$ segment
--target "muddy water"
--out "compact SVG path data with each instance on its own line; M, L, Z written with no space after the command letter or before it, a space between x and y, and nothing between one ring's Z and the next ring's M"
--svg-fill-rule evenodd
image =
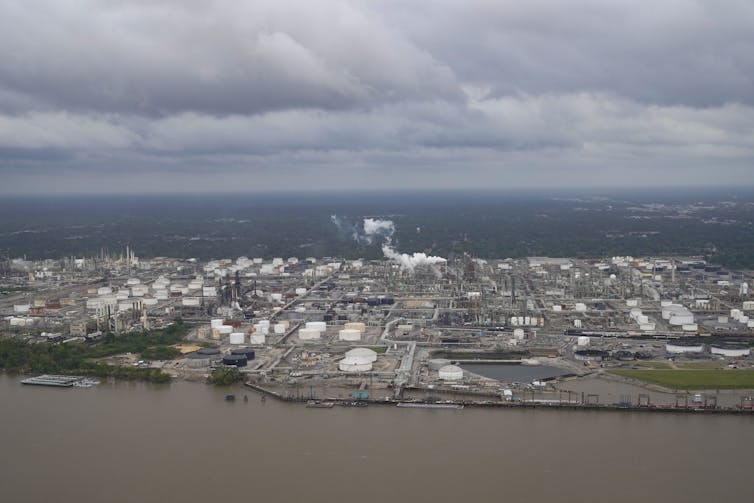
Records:
M664 501L668 502L751 501L754 497L750 473L754 460L754 417L606 412L532 410L416 410L385 407L314 409L269 400L262 404L258 395L236 388L239 400L231 404L223 399L226 391L194 383L178 382L163 386L124 383L104 384L91 389L54 389L21 386L15 378L0 375L2 468L0 474L2 502L256 501L361 502L452 501L482 502L493 501Z

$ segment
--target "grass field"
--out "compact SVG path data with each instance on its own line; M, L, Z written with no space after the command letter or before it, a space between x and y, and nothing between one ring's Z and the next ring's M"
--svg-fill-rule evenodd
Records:
M670 388L687 390L694 389L754 389L754 370L663 370L619 370L611 371L616 375L657 384Z

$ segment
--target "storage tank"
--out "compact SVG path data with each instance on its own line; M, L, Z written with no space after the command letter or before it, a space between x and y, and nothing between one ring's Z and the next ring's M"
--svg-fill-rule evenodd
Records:
M525 334L524 330L520 328L517 328L513 330L513 335L516 339L520 340L524 339L525 335Z
M285 334L286 330L286 326L282 324L279 323L274 325L274 333L280 335Z
M449 381L457 381L463 379L463 371L461 367L454 365L447 365L439 369L438 374L439 379Z
M223 319L212 319L211 322L211 327L213 328L217 328L221 326L223 326Z
M253 325L255 332L263 335L267 335L269 332L269 324L264 324L258 323Z
M183 306L190 307L199 307L201 304L201 299L198 297L183 297L181 301Z
M344 325L345 330L346 329L359 330L359 331L364 332L366 328L366 327L365 323L361 322L349 322Z
M750 348L746 347L736 346L711 346L710 350L712 354L719 355L726 357L745 357L750 355Z
M338 362L338 369L342 372L369 372L372 368L372 363L377 360L377 353L367 348L356 348L346 352L345 358Z
M231 350L231 355L242 355L246 357L247 361L251 361L255 359L255 350L250 348L238 348Z
M211 363L210 355L206 355L197 353L192 353L186 356L186 365L191 368L207 368Z
M306 322L305 324L305 328L309 329L313 329L317 330L321 332L325 332L326 330L326 323L322 321L317 321L313 322Z
M361 332L358 330L348 329L344 329L339 331L339 340L346 341L359 341L361 338Z
M228 366L245 367L247 364L247 357L244 355L236 355L230 354L223 357L222 360L223 364Z
M230 341L229 339L230 344L239 345L244 343L245 341L245 334L242 332L234 332L230 334Z
M257 333L253 333L249 335L249 343L252 345L264 345L266 341L266 335L264 334Z
M673 354L698 353L702 353L704 348L702 344L690 343L674 342L672 343L666 343L666 352Z

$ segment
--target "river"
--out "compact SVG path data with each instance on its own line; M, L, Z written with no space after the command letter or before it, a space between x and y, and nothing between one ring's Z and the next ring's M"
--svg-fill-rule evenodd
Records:
M0 375L2 406L0 493L6 502L201 502L223 500L284 502L293 501L320 502L491 501L626 502L640 500L673 502L752 501L753 416L538 410L423 410L388 407L313 409L268 399L264 404L256 393L236 387L233 392L250 400L224 401L226 390L186 381L163 385L104 383L89 389L55 389L20 385L16 377Z

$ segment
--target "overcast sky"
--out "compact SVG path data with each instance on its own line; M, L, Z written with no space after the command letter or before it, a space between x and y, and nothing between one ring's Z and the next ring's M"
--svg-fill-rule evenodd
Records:
M662 0L646 3L629 0L289 1L142 0L136 1L0 0L0 193L174 192L458 187L684 185L754 185L754 2L750 0Z

